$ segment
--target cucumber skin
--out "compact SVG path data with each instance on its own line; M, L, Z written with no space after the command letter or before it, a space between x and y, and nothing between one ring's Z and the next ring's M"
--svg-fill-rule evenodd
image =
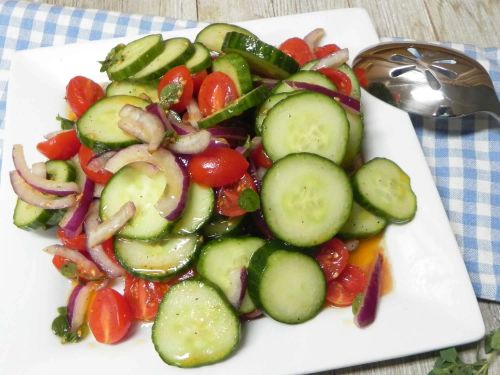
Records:
M242 225L243 217L239 217L227 218L222 217L218 218L214 214L211 219L206 223L205 223L201 229L201 233L208 238L219 238L228 235L233 235L239 233L240 226ZM221 226L224 221L228 222L225 228L224 227L224 232L220 232L212 228L217 225ZM233 219L236 222L232 222Z
M262 277L267 267L267 261L270 256L277 251L286 251L297 252L305 256L308 256L316 262L313 257L304 253L297 248L282 242L274 240L267 243L256 251L253 255L251 259L247 270L248 274L247 289L251 299L258 308L264 312L266 312L266 310L262 303L260 296L259 288ZM313 318L322 310L322 306L311 316L306 320L298 322L292 322L279 320L274 317L271 318L286 324L298 324L303 323ZM323 272L318 263L318 269ZM326 280L325 282L325 297L326 295Z
M42 210L36 219L32 221L25 225L22 225L15 221L16 216L16 212L22 208L21 204L23 203L27 204L18 198L16 204L13 215L13 222L18 228L29 231L40 229L46 230L52 226L48 224L49 221L54 215L58 210L53 210L54 212L50 210L42 209Z
M207 47L206 47L201 43L196 42L192 44L195 48L195 54L187 61L186 62L186 66L190 72L191 74L195 74L203 70L209 69L212 65L212 60L210 56L210 52ZM195 65L190 64L191 60L196 53L196 48L201 48L205 50L208 54L208 59L201 62Z
M242 34L251 36L257 38L254 34L247 30L238 26L230 24L224 23L212 23L204 28L199 32L195 38L195 43L200 43L207 47L207 48L217 52L222 52L221 48L224 40L224 37L219 40L214 40L214 35L209 34L207 40L206 34L211 32L212 29L223 28L238 32ZM226 32L224 36L228 33Z
M161 34L156 34L161 37L159 38L158 43L148 50L140 59L136 59L133 63L128 65L126 68L119 70L115 72L109 72L109 68L106 72L108 77L111 81L118 81L123 80L128 78L139 71L157 57L163 50L164 46ZM150 36L150 35L143 37L146 38Z
M194 368L221 362L233 354L241 341L241 326L238 314L234 308L229 302L222 291L214 284L207 280L197 275L196 277L185 280L171 287L164 296L158 308L158 312L156 316L152 327L151 334L152 341L156 351L162 360L167 364L181 368ZM235 345L233 347L226 355L217 360L196 365L190 366L182 366L164 357L161 353L154 339L154 332L158 323L157 322L160 315L161 306L167 299L172 290L183 283L187 283L188 282L195 282L202 283L214 290L219 296L224 304L232 313L238 323L239 330Z
M382 232L387 226L387 222L385 218L378 216L378 217L382 222L379 228L375 230L362 232L358 231L358 232L351 231L351 232L345 230L345 225L349 222L350 216L347 221L337 234L338 237L344 240L363 239L372 237ZM363 210L364 206L359 205ZM372 214L374 214L370 211L367 211ZM353 210L354 208L354 201L353 203Z
M250 67L243 57L235 53L228 53L216 59L213 63L213 71L218 71L223 73L227 75L232 79L235 84L238 91L238 95L240 96L252 90L253 86L253 83L250 71ZM233 77L231 70L235 73L236 77Z
M356 202L362 206L362 207L376 215L386 219L388 222L396 224L402 224L406 223L410 221L415 217L417 209L416 196L415 199L415 208L411 217L401 219L390 216L385 212L376 207L367 200L361 193L358 179L356 177L355 173L351 179L351 183L353 192L353 196ZM387 160L395 164L392 160L386 158L382 158L378 157L380 158L375 158L369 161L378 160ZM415 197L415 195L412 189L411 192ZM398 168L402 169L398 165ZM409 175L408 178L410 180Z

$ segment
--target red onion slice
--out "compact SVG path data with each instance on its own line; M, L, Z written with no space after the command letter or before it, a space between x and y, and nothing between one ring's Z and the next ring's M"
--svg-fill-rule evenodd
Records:
M81 231L81 227L86 216L90 205L92 202L94 194L94 182L85 176L83 191L77 199L76 204L72 208L68 210L60 221L59 225L64 231L66 236L71 238L77 236Z
M260 209L256 211L251 213L251 218L252 216L253 221L263 237L267 240L271 240L275 238L269 227L265 221L262 210L261 211Z
M318 60L311 68L311 70L318 70L324 68L338 68L349 60L349 54L348 49L343 48Z
M257 309L256 309L252 311L241 315L240 318L246 320L254 320L260 318L264 316L261 310Z
M179 135L183 135L191 133L196 131L197 129L193 127L193 126L189 124L183 123L181 119L177 113L171 110L168 111L167 117L176 133Z
M73 206L76 200L75 195L70 195L62 197L58 197L46 195L35 189L31 186L27 184L17 171L10 171L10 180L14 191L21 200L34 206L46 209L61 209Z
M91 170L91 171L98 172L102 170L105 166L111 157L115 155L117 153L114 151L109 151L95 156L91 159L87 166L87 168Z
M378 305L380 298L381 283L383 267L383 255L379 253L377 257L372 271L358 312L354 318L356 325L360 327L365 327L371 324L375 319Z
M201 113L197 102L195 99L191 99L187 106L187 110L189 121L189 122L194 128L198 128L198 121L200 121L203 117Z
M184 135L178 136L174 143L168 145L169 150L179 154L197 154L202 152L209 146L211 139L211 135L209 131L205 130L201 130L196 132Z
M71 300L73 296L73 307L71 310L71 316L69 313L69 303L68 306L68 316L70 327L71 332L77 332L84 323L85 323L87 312L90 302L92 296L97 287L96 283L87 283L86 285L81 287L82 288L75 287L69 300Z
M228 300L237 310L240 307L246 292L248 275L246 268L242 268L233 270L229 275L230 282L231 286L231 290L228 294Z
M243 142L247 139L248 135L248 131L246 129L239 127L233 127L227 126L225 127L221 126L217 126L209 129L208 130L214 137L223 138L228 141L239 142Z
M73 250L61 245L52 245L45 248L44 251L52 255L58 255L71 261L75 263L77 267L77 274L87 280L96 280L104 278L105 276L95 263L88 259L81 253L75 250Z
M18 173L26 182L28 184L37 190L43 193L61 196L67 196L79 192L78 185L74 182L59 182L47 179L33 174L27 165L22 145L18 144L14 145L12 154L15 167Z
M43 162L38 162L33 164L31 170L32 174L43 178L46 178L47 174L46 164Z
M76 298L80 291L83 287L85 285L81 284L77 284L73 289L68 300L67 307L67 315L69 323L71 323L73 316Z
M159 148L165 135L165 128L161 120L156 116L140 108L127 104L119 112L120 119L118 123L118 127L125 132L135 137L148 144L149 151L153 151Z
M305 82L299 82L287 80L283 82L285 82L291 87L297 89L301 89L308 90L320 93L330 97L339 101L346 109L351 111L355 113L359 113L360 109L360 102L353 98L335 91L326 88L322 86L317 85Z
M146 108L146 111L158 117L162 123L164 127L164 130L168 133L175 133L175 131L166 115L165 111L161 105L157 103L151 103L153 104L149 104Z
M99 208L99 201L95 200L91 205L86 219L84 225L87 236L87 245L90 256L95 263L106 273L108 277L113 278L119 277L125 275L125 270L111 258L106 253L101 245L92 246L88 243L90 238L90 234L94 232L99 225L99 218L98 214Z
M317 46L320 40L324 37L326 31L322 28L316 28L307 34L304 38L304 40L309 47L312 53L314 50Z
M87 246L89 249L101 244L103 242L110 238L125 226L129 220L133 217L136 211L136 208L133 202L127 202L114 214L107 220L99 224L98 213L98 206L99 204L96 200L91 207L93 209L89 211L89 215L85 222L85 228L87 236Z

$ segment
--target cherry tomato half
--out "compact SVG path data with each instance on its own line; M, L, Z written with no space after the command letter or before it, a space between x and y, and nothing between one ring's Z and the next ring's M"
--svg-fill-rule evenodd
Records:
M221 72L213 72L204 79L199 90L198 97L198 103L201 114L205 117L225 107L239 97L238 96L236 86L229 76Z
M259 144L253 151L252 149L251 156L250 154L252 160L257 167L262 167L268 169L273 165L272 160L268 157L263 148L263 144Z
M178 98L178 102L172 105L171 108L175 111L179 113L184 112L193 95L193 79L188 69L184 65L180 65L169 70L161 79L158 85L158 95L161 96L161 93L164 87L168 85L174 83L179 83L182 87L182 92Z
M192 73L193 85L193 94L197 97L202 83L208 75L207 71L205 70L203 70L197 73L193 74Z
M77 154L80 147L80 142L78 138L75 130L67 130L59 133L47 140L37 144L37 150L49 159L52 160L67 160L71 158Z
M364 291L367 281L366 274L358 267L350 264L349 263L337 279L330 281L327 285L326 302L328 304L340 307L349 306L353 303L355 296Z
M67 237L63 229L59 227L56 234L59 239L63 245L71 249L77 250L80 251L86 251L87 247L86 246L86 237L85 233L82 233L74 237Z
M124 295L130 306L134 318L139 320L150 321L154 319L157 313L159 305L163 297L169 288L168 283L154 282L138 278L127 274L125 281Z
M352 84L350 78L344 73L338 70L330 68L322 68L318 70L330 79L335 85L340 93L347 95L350 95L352 90Z
M98 342L109 344L113 344L123 339L128 332L133 318L131 310L125 297L111 288L104 288L97 291L94 298L91 303L88 314L88 323L91 331Z
M288 39L282 43L279 47L280 50L291 57L296 60L299 65L302 66L315 58L312 52L306 42L302 39L297 37L292 38Z
M113 175L112 173L104 169L99 170L95 170L87 167L88 165L95 154L91 149L81 144L81 146L78 153L81 167L84 172L89 179L96 183L105 185Z
M368 80L366 76L366 70L363 68L361 68L357 67L359 68L354 68L354 73L361 87L366 88L368 87Z
M349 257L349 253L344 243L340 240L336 238L333 238L321 246L315 257L323 271L326 281L329 282L339 277L339 276L348 264Z
M248 212L239 206L238 201L240 195L243 190L247 189L251 189L256 191L256 187L254 183L253 178L247 173L245 173L240 180L232 184L224 186L220 189L218 193L216 207L219 214L230 217L234 217L243 215Z
M188 170L191 177L194 181L202 185L213 187L219 187L237 182L243 176L249 165L248 161L238 152L232 149L225 147L215 147L207 149L203 152L192 157L188 165Z
M314 53L316 58L321 58L329 55L340 50L340 47L335 44L328 44L326 45L317 47L314 49Z
M87 110L91 106L105 95L104 91L100 85L93 81L83 76L76 76L70 80L66 88L66 100L71 109L79 119Z

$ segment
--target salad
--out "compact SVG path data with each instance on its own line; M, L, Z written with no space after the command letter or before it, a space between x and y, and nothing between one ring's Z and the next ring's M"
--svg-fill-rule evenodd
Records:
M69 80L65 96L70 110L66 117L57 116L62 128L46 137L36 148L49 160L28 165L21 144L13 146L14 171L10 172L11 184L18 197L13 224L24 230L39 230L57 226L58 243L44 249L61 275L71 280L72 289L66 306L60 308L51 328L63 343L79 342L90 332L99 343L112 344L126 340L132 326L139 321L152 321L152 342L164 362L181 367L196 367L221 361L239 348L243 322L265 316L283 324L299 324L314 318L324 307L352 307L356 325L366 327L375 320L378 302L388 282L387 266L379 241L387 224L409 222L416 213L416 199L406 173L393 161L383 158L362 161L363 122L360 101L363 71L354 72L347 64L348 51L333 44L320 45L324 30L316 29L303 38L292 37L275 48L247 30L234 25L218 23L201 29L194 42L182 37L164 39L158 34L145 36L130 43L114 47L100 64L110 80L104 86L80 75Z

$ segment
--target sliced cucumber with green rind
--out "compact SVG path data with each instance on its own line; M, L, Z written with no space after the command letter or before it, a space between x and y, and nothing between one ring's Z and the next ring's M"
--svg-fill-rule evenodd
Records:
M247 62L240 55L233 53L228 53L221 56L213 62L213 71L219 71L229 76L236 86L238 93L238 97L252 90L253 86L252 76L250 72L250 68Z
M341 163L345 155L349 134L349 124L344 109L333 99L319 93L303 91L282 100L269 111L263 123L262 142L267 155L274 161L292 153L305 152L314 153L327 158L337 163Z
M147 83L135 82L125 80L123 81L114 81L109 84L106 89L106 96L110 97L111 96L123 95L140 97L144 94L148 97L154 102L158 102L159 98L158 97L157 86L156 82Z
M336 69L342 72L348 76L351 82L352 87L351 91L352 92L348 95L360 101L361 94L360 85L358 80L351 67L347 64L344 64ZM301 70L308 71L316 64L318 60L314 60L307 63L301 67Z
M162 359L166 363L180 367L196 367L218 362L226 358L236 349L240 339L240 319L221 291L210 282L198 279L189 279L172 286L161 302L152 330L152 339L156 350Z
M65 210L49 210L34 206L27 203L18 198L14 211L13 219L14 225L22 229L28 230L45 229L57 225L64 214ZM69 182L75 180L75 170L69 162L61 160L50 160L45 163L48 179L60 182Z
M97 153L109 150L113 150L120 149L139 142L137 138L129 135L123 131L117 126L120 119L119 113L124 106L128 104L138 107L143 108L150 104L149 102L134 96L118 95L116 96L106 97L100 100L88 109L85 113L77 122L77 130L80 141L86 146L92 149Z
M276 237L290 244L301 247L310 247L318 245L327 241L335 235L347 220L351 211L352 201L352 192L348 177L342 168L329 160L320 156L308 153L299 153L289 155L275 162L263 178L261 194L261 205L266 223Z
M268 113L277 103L291 95L296 93L295 91L293 92L286 92L272 95L265 100L262 104L257 111L255 123L255 131L257 135L262 135L262 125L264 120Z
M411 182L409 177L397 164L390 160L385 158L375 158L366 163L360 168L356 172L352 178L352 183L354 195L357 202L365 208L377 215L385 218L389 221L395 223L404 223L410 221L415 215L417 208L416 197L411 187Z
M240 97L224 108L198 121L198 126L201 128L208 128L228 119L239 115L249 109L259 105L266 100L269 95L269 90L264 86L260 86Z
M160 54L145 67L130 77L131 80L148 81L159 79L165 73L173 67L186 63L194 54L195 50L189 39L181 37L168 39L164 42L165 46L161 54Z
M100 201L100 216L101 220L106 221L113 215L126 203L131 201L135 204L136 212L132 219L117 233L117 236L131 239L148 240L155 240L164 237L168 232L171 225L171 222L162 217L156 208L155 205L163 194L167 185L167 177L165 173L153 167L148 163L140 162L126 165L114 174L103 190Z
M215 203L215 195L212 188L200 185L192 181L189 188L186 206L183 211L181 216L175 223L172 229L172 233L185 234L193 233L198 230L211 218Z
M244 216L231 217L227 217L218 215L214 215L211 220L202 227L202 232L206 237L210 238L214 238L224 236L230 234L232 235L236 233L240 227Z
M266 243L263 239L256 237L225 237L211 241L202 248L199 256L196 267L197 272L203 277L217 285L225 294L228 298L235 294L235 288L239 288L242 285L234 285L233 280L240 279L242 269L246 269L251 258L255 251ZM243 314L255 310L255 306L248 295L248 293L246 293L239 311Z
M110 80L115 80L117 81L126 79L134 74L138 72L146 66L162 52L164 48L162 37L160 34L154 34L143 37L128 44L117 52L106 72Z
M327 88L327 89L336 91L337 87L324 75L318 72L312 71L299 71L288 78L287 81L303 82L312 84ZM273 94L296 91L297 89L293 88L285 82L281 82L274 87L272 91Z
M292 58L275 47L261 41L258 38L236 32L228 32L222 45L222 50L226 53L233 52L242 56L249 63L252 72L262 75L269 78L284 79L299 70L299 64Z
M200 31L195 38L195 42L198 42L202 44L212 51L222 52L221 48L224 40L227 33L232 32L237 32L246 35L257 37L249 31L241 27L235 25L224 23L212 23Z
M192 235L176 236L174 235L167 238L156 241L141 241L118 238L115 238L114 247L116 258L127 271L134 276L152 281L161 281L169 278L185 270L191 263L195 257L198 247L201 242L201 237L193 234Z
M210 55L210 51L201 43L194 43L193 45L194 49L194 53L189 60L187 60L185 64L191 73L194 74L206 69L210 68L212 65L212 60Z
M381 232L386 226L387 222L384 218L375 215L355 202L353 202L352 210L348 219L338 233L338 236L345 239L358 239L371 237Z
M252 299L259 309L263 310L270 317L278 321L289 324L299 324L311 319L318 314L324 304L326 292L326 282L322 271L318 263L310 256L277 243L269 243L257 250L251 258L248 270L248 290Z
M349 124L349 136L345 154L342 163L343 166L347 168L351 167L353 162L356 157L361 151L362 147L362 142L364 137L364 133L363 114L355 114L349 111L345 111Z

